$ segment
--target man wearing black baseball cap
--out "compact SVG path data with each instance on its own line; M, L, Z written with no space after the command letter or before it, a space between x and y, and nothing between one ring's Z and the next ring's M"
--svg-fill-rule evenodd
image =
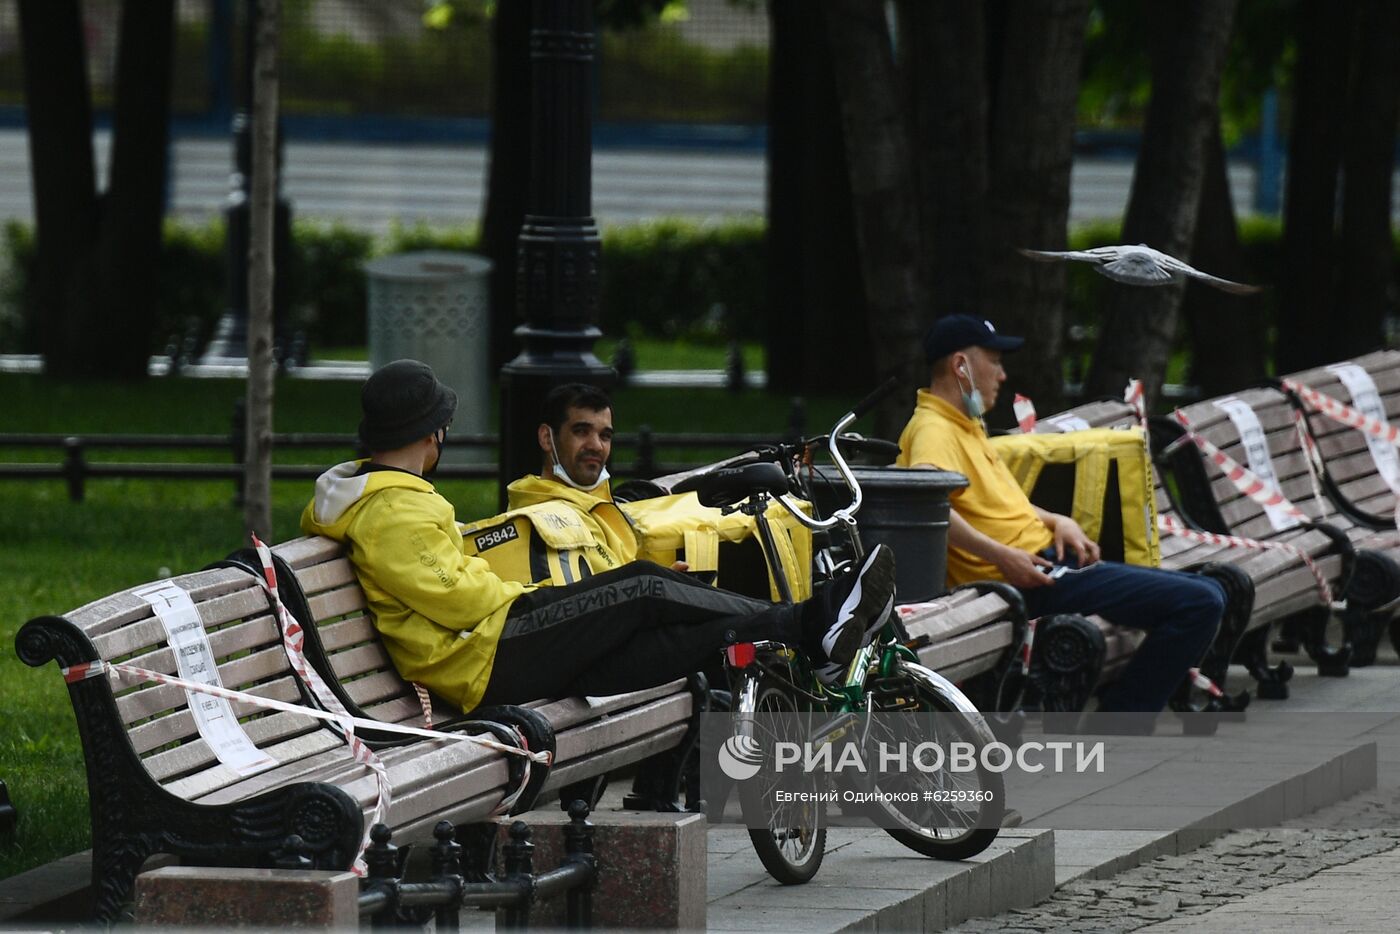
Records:
M824 586L802 604L776 605L720 590L649 562L637 561L568 586L543 588L498 577L483 558L466 555L453 507L425 477L436 466L457 399L424 363L403 359L376 371L363 386L360 437L373 456L332 467L317 480L315 495L302 514L302 531L332 538L345 546L374 622L399 673L468 711L481 704L520 703L549 696L616 694L662 684L710 666L721 649L734 642L777 640L802 649L818 664L848 665L893 609L894 557L888 547L873 548L859 568Z
M1022 348L1023 338L1000 335L990 321L966 315L950 315L933 324L925 338L925 355L931 369L929 388L919 390L915 410L900 439L899 466L940 468L966 474L970 485L952 493L946 582L951 586L986 579L1003 579L1022 591L1030 618L1056 613L1100 614L1116 624L1146 630L1148 635L1121 677L1101 696L1101 711L1160 712L1191 666L1199 661L1216 633L1226 598L1217 582L1195 575L1101 561L1099 547L1072 519L1034 506L988 441L980 418L995 405L1001 385L1006 379L1001 356Z

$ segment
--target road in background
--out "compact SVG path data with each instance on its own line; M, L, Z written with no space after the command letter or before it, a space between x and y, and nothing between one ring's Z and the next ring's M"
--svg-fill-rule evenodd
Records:
M464 225L479 220L484 206L487 153L482 145L288 141L285 148L284 189L296 217L338 222L373 232L384 232L393 224ZM763 215L766 189L764 156L759 152L694 152L608 148L594 151L593 210L599 225L617 225L670 216L707 220ZM189 220L209 219L222 208L233 167L230 139L187 137L174 141L172 215ZM1070 222L1121 218L1128 199L1133 169L1132 160L1082 156L1073 167ZM0 220L32 218L27 135L23 129L0 129ZM1230 163L1232 194L1240 217L1251 212L1256 172L1247 161ZM96 133L99 178L105 178L110 132ZM1400 185L1397 181L1394 214L1400 222Z

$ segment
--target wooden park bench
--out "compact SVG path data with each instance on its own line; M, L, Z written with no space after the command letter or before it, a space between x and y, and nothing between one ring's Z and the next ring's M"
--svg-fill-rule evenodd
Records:
M1157 464L1162 446L1177 436L1169 427L1154 423L1153 466L1154 497L1159 518L1188 532L1184 535L1165 533L1158 539L1162 568L1205 573L1224 585L1229 599L1220 631L1199 667L1226 695L1225 708L1239 708L1248 703L1248 694L1228 695L1227 676L1232 659L1244 665L1256 682L1257 695L1268 699L1286 699L1292 670L1286 662L1270 666L1268 658L1268 635L1270 626L1300 614L1315 616L1330 613L1330 606L1324 604L1313 575L1302 559L1283 551L1250 550L1218 542L1203 542L1189 535L1204 530L1178 508ZM1087 427L1129 428L1139 424L1132 406L1120 401L1101 399L1040 420L1035 429L1039 432L1072 431ZM1336 541L1319 532L1300 530L1283 539L1304 549L1334 585L1341 581L1345 552L1339 554ZM1109 652L1108 674L1123 666L1113 652L1136 648L1121 642ZM1197 459L1192 450L1177 455L1187 461Z
M55 661L66 678L86 760L92 831L92 881L98 918L116 919L147 856L165 852L197 865L268 867L285 858L308 868L347 870L361 849L368 814L383 800L374 770L355 757L340 732L322 719L262 705L265 699L308 711L318 705L292 667L260 577L234 567L217 567L107 596L63 615L33 618L17 633L17 655L32 667ZM393 795L381 822L400 840L429 839L440 819L468 825L489 820L522 784L525 759L471 742L385 737L374 743ZM529 728L529 717L514 717L509 724L476 720L458 722L453 729L516 747L516 728ZM218 685L245 694L241 700L188 692L163 680L180 672L174 642L189 680L201 681L216 673ZM547 777L547 765L534 765L528 793L515 800L516 809L529 809L532 794ZM525 734L535 752L549 751L548 736ZM111 665L129 666L147 672L122 676Z
M1305 451L1295 425L1293 408L1285 394L1271 387L1246 390L1225 399L1198 403L1182 410L1194 431L1240 465L1274 475L1279 492L1307 519L1302 526L1281 531L1263 506L1243 494L1214 461L1190 450L1190 442L1180 441L1185 429L1173 421L1161 420L1160 429L1170 469L1182 498L1183 509L1202 528L1258 540L1296 543L1321 559L1316 563L1343 602L1342 617L1348 645L1338 648L1326 645L1324 632L1330 609L1314 602L1302 631L1306 647L1324 674L1345 674L1349 664L1364 665L1372 662L1383 623L1394 616L1396 598L1400 596L1400 538L1359 525L1326 496L1316 495ZM1223 406L1254 414L1261 435L1247 443Z
M1381 530L1395 530L1397 496L1381 473L1381 468L1365 434L1321 413L1291 392L1289 401L1306 413L1308 428L1321 454L1326 491L1341 511L1361 525ZM1294 381L1387 423L1400 422L1400 351L1382 350L1353 360L1288 375L1281 380ZM1348 383L1356 384L1364 396L1359 400ZM1348 369L1360 371L1366 375L1358 382ZM1373 386L1374 398L1365 398Z
M699 715L708 709L707 685L697 676L654 688L611 697L542 699L515 709L547 729L553 738L554 762L539 792L558 792L562 808L577 798L594 805L609 773L626 766L647 762L626 805L638 809L663 810L699 809L698 788L683 786L684 764L698 737ZM308 640L307 656L348 710L385 723L424 726L426 709L417 689L398 674L368 615L366 598L341 547L331 539L307 536L273 547L283 599L305 628ZM429 695L427 716L435 726L463 720L461 711ZM238 558L251 564L257 559L245 553Z

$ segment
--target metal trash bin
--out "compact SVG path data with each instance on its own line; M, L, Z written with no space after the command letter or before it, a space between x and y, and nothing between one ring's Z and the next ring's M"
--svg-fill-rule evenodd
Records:
M442 251L419 251L378 258L365 264L368 281L368 325L370 366L375 369L397 359L410 358L429 364L440 379L456 391L459 401L452 432L458 434L488 434L491 409L489 283L492 261L477 255ZM494 453L486 449L449 447L444 450L444 462L484 462L494 459Z
M946 591L946 563L951 492L969 485L963 474L947 471L915 468L854 466L852 470L863 491L864 502L857 518L863 543L868 548L876 544L885 544L895 550L898 603L910 603L930 600ZM817 508L825 515L849 502L849 491L834 466L826 465L818 469L820 476L813 487Z

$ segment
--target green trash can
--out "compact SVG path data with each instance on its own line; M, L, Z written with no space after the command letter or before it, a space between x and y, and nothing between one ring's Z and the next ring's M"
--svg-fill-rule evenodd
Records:
M951 492L969 485L966 477L956 472L926 469L858 466L851 468L863 491L864 501L857 520L865 547L883 543L894 550L896 558L896 579L899 604L930 600L946 592L945 580ZM814 492L817 507L824 517L850 502L850 492L833 465L819 467Z

